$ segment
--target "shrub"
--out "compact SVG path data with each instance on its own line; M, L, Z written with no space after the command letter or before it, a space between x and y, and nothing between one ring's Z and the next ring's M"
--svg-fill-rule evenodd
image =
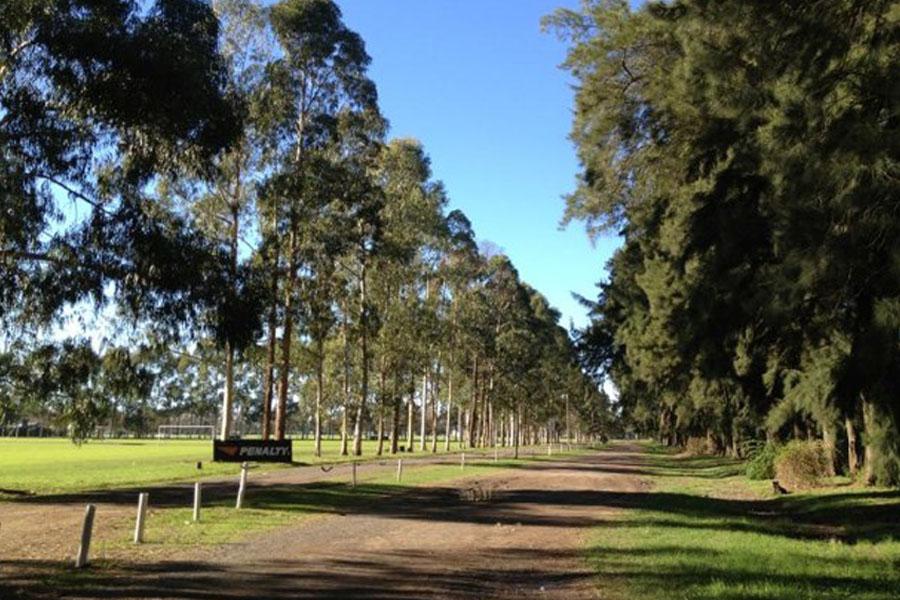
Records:
M684 453L689 456L703 456L715 454L715 449L710 448L706 439L699 437L691 437L686 442L684 448Z
M827 457L823 445L819 442L794 440L786 445L778 451L774 462L775 476L781 485L789 490L801 490L816 487L827 474Z
M773 444L765 444L752 452L746 465L746 476L752 480L765 480L775 478L775 462L778 451L778 447Z

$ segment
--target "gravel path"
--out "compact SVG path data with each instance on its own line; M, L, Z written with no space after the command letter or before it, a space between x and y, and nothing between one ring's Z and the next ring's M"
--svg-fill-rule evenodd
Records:
M546 598L577 599L598 598L597 582L584 558L585 536L614 512L602 499L614 494L641 491L639 447L623 444L608 450L572 458L530 463L521 469L503 471L494 476L463 479L450 484L418 488L336 516L314 519L210 550L197 550L196 555L144 565L123 566L112 573L94 573L88 585L75 590L57 590L56 598L176 598L180 599L257 598L356 598L377 599L452 598Z

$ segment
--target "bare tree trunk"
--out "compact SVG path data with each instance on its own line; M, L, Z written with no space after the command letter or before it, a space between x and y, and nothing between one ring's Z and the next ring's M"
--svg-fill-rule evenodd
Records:
M279 372L279 393L276 407L275 436L277 440L284 440L286 433L286 418L288 391L288 385L290 369L293 320L292 312L294 287L296 275L295 251L296 235L293 230L290 235L287 279L285 287L284 304L284 322L281 355L281 364Z
M453 389L452 366L450 371L448 369L448 390L447 411L445 423L445 451L449 452L451 447L451 417L453 406ZM451 360L451 366L452 364L452 358Z
M479 406L480 413L479 417L478 440L478 448L485 448L487 441L488 411L487 410L487 396L483 382L479 386L479 395L480 399Z
M392 394L392 420L391 443L391 453L396 454L399 449L400 421L401 399L399 391L399 386L397 380L397 376L395 373Z
M437 361L439 361L435 371L432 383L431 420L432 437L431 444L431 452L436 454L438 441L438 406L440 395L440 354Z
M478 357L476 353L473 360L472 390L471 401L471 406L467 415L469 416L468 429L468 441L469 447L476 447L476 436L478 401Z
M368 327L367 292L366 280L367 276L367 269L364 263L362 268L359 285L361 312L361 343L362 365L360 398L354 428L354 455L359 457L362 453L362 423L368 399L369 377Z
M224 347L225 355L225 383L223 397L223 410L220 437L224 441L230 437L233 426L234 396L234 367L235 351L231 341L227 340ZM236 186L229 205L230 215L229 247L231 276L236 277L238 268L238 248L240 199L241 193L241 172L239 168L235 177Z
M353 456L359 456L362 454L362 429L363 413L365 409L364 404L360 403L357 408L354 420L353 447Z
M425 452L427 445L427 420L428 392L427 388L428 384L428 370L427 366L425 372L423 375L422 383L421 406L420 413L421 411L420 433L421 437L420 442L420 451Z
M456 438L457 444L459 448L463 448L464 446L465 431L464 426L464 409L460 404L457 408L457 425Z
M220 440L226 440L230 437L233 425L233 419L234 369L234 350L230 342L225 342L225 381L223 399L222 416L220 436Z
M348 408L347 404L342 404L342 411L341 425L340 456L348 456L348 443L349 439L348 432Z
M323 401L324 387L324 343L320 339L317 344L318 346L318 353L316 369L317 389L316 387L315 413L314 417L315 425L314 454L317 458L321 456L321 409Z
M276 254L275 268L272 280L272 303L268 317L268 330L269 330L264 378L262 422L262 436L264 440L269 440L271 433L271 410L274 393L274 371L276 347L277 309L275 298L277 294L278 283L277 268L278 259Z
M848 449L848 464L850 475L855 478L857 474L859 466L858 445L857 435L854 423L852 417L845 417L845 426Z
M836 432L833 424L829 424L827 425L823 425L823 445L826 456L826 475L833 478L836 474L836 469L835 465L836 461Z
M380 456L383 454L384 445L385 405L385 375L383 365L379 375L379 385L380 389L378 395L379 409L377 431L377 435L378 439L377 444L377 455Z
M861 396L865 444L864 453L864 483L867 485L874 485L876 480L875 469L875 464L878 459L878 452L874 442L875 418L876 418L875 411L873 404L864 397L866 396Z
M414 391L408 395L407 408L408 415L407 424L407 450L411 452L414 448L414 427L415 425L414 420L415 416L414 403Z
M513 435L514 443L514 458L517 459L519 458L520 432L520 423L521 419L520 415L521 411L517 404L515 412L515 419Z
M350 368L348 318L346 312L346 307L344 307L342 321L342 332L344 345L343 352L344 371L343 388L342 423L341 428L341 445L340 452L341 456L348 456L348 414L351 401L350 394Z

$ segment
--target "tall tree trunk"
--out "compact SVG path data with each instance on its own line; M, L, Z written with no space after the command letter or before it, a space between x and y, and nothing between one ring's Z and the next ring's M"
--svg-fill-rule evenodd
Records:
M496 433L493 407L494 393L494 365L492 360L489 364L489 378L486 402L487 436L487 444L492 447L496 447Z
M845 417L845 427L847 440L848 460L848 464L850 475L855 478L857 474L859 466L858 445L857 435L854 423L852 417Z
M361 456L362 450L363 420L368 400L369 376L368 328L367 289L366 281L367 277L367 266L363 262L359 284L361 320L361 358L362 362L361 369L361 389L358 409L357 410L354 428L354 456Z
M479 381L478 374L478 357L476 353L473 359L471 406L469 410L470 419L468 424L468 441L469 447L476 447L477 442L476 435L478 404L478 385Z
M431 420L432 437L431 444L431 452L436 454L438 441L438 406L440 395L440 354L438 357L438 364L435 371L432 383Z
M486 446L487 438L488 414L487 407L487 396L485 386L483 382L480 382L479 389L479 406L480 413L479 417L478 440L478 447L483 448Z
M447 411L445 423L445 451L449 452L451 447L451 418L453 406L453 389L452 366L452 357L450 362L451 368L448 372L448 390Z
M392 393L392 420L391 443L391 453L396 454L399 449L400 421L401 401L402 401L399 390L398 377L395 372L394 379L394 383Z
M385 381L386 376L384 371L383 360L382 361L382 367L379 374L379 386L378 401L379 405L378 410L377 439L377 455L380 456L383 454L384 445L385 403L386 386Z
M290 235L287 278L284 293L284 322L281 353L281 364L279 372L279 378L278 401L276 407L275 432L276 440L284 440L286 433L288 386L291 364L291 351L293 320L292 312L294 288L296 280L296 264L295 260L296 246L296 235L293 223Z
M833 478L836 474L836 461L837 457L836 438L836 433L834 424L828 424L822 426L823 432L823 445L826 457L826 475Z
M408 395L407 406L407 451L413 451L414 447L414 430L415 424L414 420L415 416L414 401L414 392L412 392Z
M228 439L232 433L234 404L234 367L235 351L232 343L229 339L225 344L225 383L223 397L223 410L220 437L223 441ZM229 239L230 269L232 277L236 277L238 268L238 248L240 199L241 193L240 175L241 171L238 169L235 179L236 185L229 208L231 221L230 226Z
M513 435L514 443L514 458L518 460L519 456L520 435L521 411L520 407L517 403L515 411L515 419Z
M316 375L317 385L316 389L315 412L314 418L315 426L314 455L317 457L321 457L321 410L323 401L324 387L324 342L320 339L317 343L317 354Z
M342 406L340 451L340 456L348 456L348 442L349 438L348 431L348 406L346 402ZM347 391L345 387L345 394Z
M421 405L420 414L421 412L420 431L420 450L424 452L427 446L427 417L428 395L427 391L428 381L428 369L427 366L423 375L422 384Z
M268 316L268 336L263 396L262 425L262 436L264 440L269 440L271 433L271 411L274 394L274 371L276 347L277 312L277 300L276 302L278 283L278 255L276 252L274 264L271 287L272 301Z
M234 373L234 351L231 342L226 341L225 346L225 381L223 399L222 416L220 436L220 440L226 440L230 437L233 426L233 417Z
M863 395L861 395L865 446L864 449L864 483L867 485L874 485L876 481L875 466L878 459L878 450L875 444L875 406Z
M343 388L342 422L341 433L341 447L340 452L341 456L348 456L348 414L351 403L350 390L350 364L349 341L349 326L346 306L344 306L342 312L342 329L343 343L343 365L344 369Z

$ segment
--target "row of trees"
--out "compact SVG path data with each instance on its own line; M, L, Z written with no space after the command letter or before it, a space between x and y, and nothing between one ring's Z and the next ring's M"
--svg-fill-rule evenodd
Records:
M471 224L460 211L448 212L444 188L432 178L427 155L415 139L386 140L387 123L380 113L363 40L343 24L340 11L332 0L285 0L270 7L248 0L158 2L148 8L134 1L47 0L6 3L0 13L0 170L0 305L5 347L0 364L0 409L12 415L36 406L71 425L74 437L86 436L96 424L130 419L144 428L146 411L210 411L209 396L221 399L221 436L232 435L236 405L260 424L262 437L285 438L294 414L311 415L319 454L323 417L340 417L344 452L362 453L362 439L372 431L395 452L403 440L436 450L439 433L448 445L452 429L470 445L509 444L552 438L571 427L595 434L605 423L605 397L579 367L576 352L556 313L541 295L522 282L506 256L477 246ZM54 325L72 314L102 315L113 310L102 341L60 340Z
M756 2L692 0L651 3L634 12L624 0L586 0L579 11L559 11L547 21L573 43L566 65L578 81L574 137L583 167L578 189L568 200L567 219L585 219L592 234L618 229L625 242L609 263L610 274L593 309L593 321L579 340L592 365L615 381L624 417L635 427L676 445L690 436L705 436L722 451L740 455L751 439L820 438L833 471L844 467L854 475L863 464L865 481L900 482L900 189L898 185L898 14L895 2L876 0L830 0L799 2Z

